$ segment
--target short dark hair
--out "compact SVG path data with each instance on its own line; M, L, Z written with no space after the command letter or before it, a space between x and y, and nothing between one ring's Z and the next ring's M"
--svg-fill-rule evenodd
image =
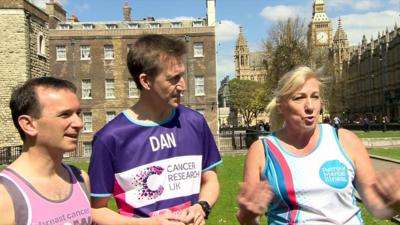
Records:
M51 77L39 77L27 80L25 83L13 90L9 104L11 110L13 122L19 133L22 139L25 140L25 135L18 122L18 118L22 115L28 115L34 118L40 118L42 109L37 98L36 87L45 87L57 89L65 89L69 90L74 93L76 93L76 86L69 81L57 78Z
M179 58L186 54L187 50L185 42L183 40L171 38L166 36L154 34L146 35L139 38L135 43L133 47L129 52L127 58L127 63L129 71L139 90L143 89L139 79L140 74L144 73L152 77L154 77L158 75L162 69L164 59L168 59L171 57Z

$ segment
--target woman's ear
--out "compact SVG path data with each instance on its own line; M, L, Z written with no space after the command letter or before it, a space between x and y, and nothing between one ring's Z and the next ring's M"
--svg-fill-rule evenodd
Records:
M145 73L141 73L139 76L139 81L141 84L143 88L144 89L149 90L151 87L150 77L146 74Z
M37 127L37 125L31 116L27 115L20 115L18 119L18 123L19 125L26 135L31 136L36 136L38 132Z

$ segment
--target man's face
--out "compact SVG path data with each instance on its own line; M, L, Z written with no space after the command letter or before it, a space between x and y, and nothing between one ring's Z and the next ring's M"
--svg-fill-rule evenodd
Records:
M38 87L35 89L41 108L41 114L39 119L33 119L37 129L36 144L37 146L46 148L50 151L57 150L61 150L62 153L76 150L79 132L83 126L82 120L79 115L80 113L80 104L76 94L67 89L57 89L42 87Z
M166 103L169 106L175 108L179 106L180 102L181 93L185 90L185 82L183 76L185 73L185 66L182 59L176 58L171 58L164 63L162 71L156 76L152 82L153 89L156 96L160 101L160 107Z

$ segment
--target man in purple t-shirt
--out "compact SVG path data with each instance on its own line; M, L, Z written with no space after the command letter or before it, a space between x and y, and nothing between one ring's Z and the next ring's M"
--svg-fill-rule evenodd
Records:
M183 78L185 68L183 60L186 53L185 42L160 35L145 35L138 40L130 51L127 58L128 67L132 77L140 91L140 98L134 105L120 114L99 131L93 139L93 151L89 168L91 184L92 207L104 209L101 221L109 221L113 224L204 224L207 217L219 194L219 185L216 168L222 161L211 132L203 116L199 113L184 106L180 105L180 97L185 88L185 82ZM114 213L107 209L108 200L112 195L116 200L120 215Z

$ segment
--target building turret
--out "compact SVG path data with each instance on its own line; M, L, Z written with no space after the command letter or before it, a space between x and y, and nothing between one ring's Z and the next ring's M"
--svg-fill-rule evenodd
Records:
M131 7L129 5L128 0L125 0L125 3L123 9L123 13L124 21L131 21Z

